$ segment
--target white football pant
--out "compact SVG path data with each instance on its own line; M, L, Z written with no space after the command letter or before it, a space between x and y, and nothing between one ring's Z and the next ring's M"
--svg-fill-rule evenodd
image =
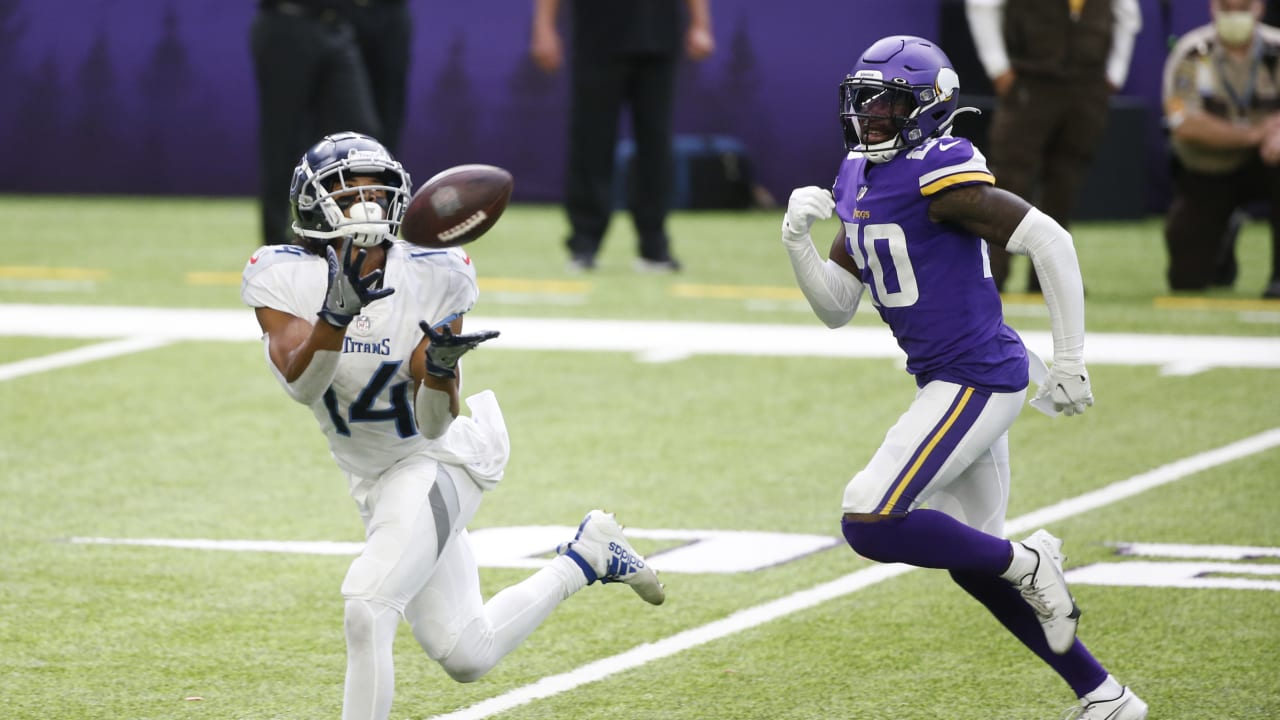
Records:
M934 381L921 388L910 406L888 432L867 466L847 484L843 498L843 513L901 514L926 504L977 529L1002 537L1010 483L1008 440L1007 433L1025 400L1025 390L1012 393L986 393L950 382Z
M353 562L342 585L348 653L343 720L385 720L389 715L394 691L393 644L400 616L406 617L420 646L455 679L462 682L476 681L519 644L566 598L587 584L582 572L570 559L560 556L525 580L496 594L487 604L482 600L477 566L465 528L479 506L482 492L462 469L420 455L404 459L371 485L359 507L368 538L363 553Z

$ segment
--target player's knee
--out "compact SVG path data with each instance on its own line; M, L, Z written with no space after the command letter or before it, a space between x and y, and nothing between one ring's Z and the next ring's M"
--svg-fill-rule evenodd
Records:
M493 631L485 623L475 622L468 626L450 652L438 661L449 676L457 682L468 683L477 681L496 665L494 646L495 638Z
M396 613L393 608L374 601L356 600L349 600L345 603L344 612L344 632L349 641L363 641L374 637L377 632L379 620L389 613Z
M487 655L455 650L456 651L441 659L440 663L448 675L454 680L461 683L469 683L479 681L493 666Z
M847 542L852 549L866 558L880 562L893 562L891 546L896 542L897 527L905 516L884 516L865 513L846 513L841 522L842 532Z

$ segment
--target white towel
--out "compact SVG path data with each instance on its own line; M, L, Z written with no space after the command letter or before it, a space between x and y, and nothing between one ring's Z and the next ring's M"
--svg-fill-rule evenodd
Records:
M426 454L439 461L463 467L478 487L485 491L492 490L501 481L510 453L510 442L503 415L494 393L489 389L466 398L467 405L471 412L470 416L458 416L443 436L428 442Z

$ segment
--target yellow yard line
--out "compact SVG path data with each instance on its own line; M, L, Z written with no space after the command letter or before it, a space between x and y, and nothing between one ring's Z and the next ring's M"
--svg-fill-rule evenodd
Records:
M1249 312L1254 311L1280 311L1280 300L1262 299L1251 300L1241 299L1161 296L1153 299L1153 307L1158 309L1179 310L1208 310Z
M239 285L241 280L241 273L235 272L190 272L185 274L184 280L187 285Z

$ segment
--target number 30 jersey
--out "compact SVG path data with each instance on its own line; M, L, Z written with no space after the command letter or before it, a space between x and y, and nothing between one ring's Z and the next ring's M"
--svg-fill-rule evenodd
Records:
M471 310L478 296L476 274L470 259L462 249L428 250L395 241L387 251L383 283L396 292L367 305L348 327L335 377L323 397L310 407L328 441L337 464L346 472L362 478L374 478L401 459L426 448L427 440L417 431L409 357L424 336L418 322L425 320L436 326ZM241 297L249 307L265 307L288 313L315 323L328 287L327 261L294 245L263 246L253 253L243 271Z
M921 388L931 380L943 380L990 391L1013 392L1027 387L1028 359L1020 336L1004 323L1000 297L991 275L985 241L958 225L931 222L928 206L936 193L975 183L995 184L984 157L967 139L943 136L929 141L882 164L872 164L860 153L850 153L842 163L833 188L837 214L845 225L847 248L880 315L907 356L907 368Z

